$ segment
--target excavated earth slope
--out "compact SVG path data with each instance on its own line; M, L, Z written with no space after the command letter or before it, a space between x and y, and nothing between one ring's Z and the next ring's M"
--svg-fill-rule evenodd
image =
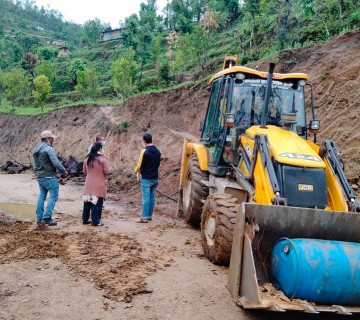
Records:
M79 158L83 158L89 145L99 133L105 135L107 139L106 152L115 171L113 175L114 189L131 192L135 187L135 180L131 174L142 145L142 134L147 131L153 134L155 143L161 150L164 158L161 167L161 182L158 189L176 197L183 138L197 138L199 134L199 124L205 113L208 93L205 84L146 95L140 95L132 99L125 106L100 106L88 105L58 109L47 114L35 116L17 116L6 114L0 114L0 164L10 159L28 163L31 155L30 151L37 141L40 132L47 129L54 131L59 137L55 146L56 150L66 157L73 155ZM318 136L319 140L334 139L346 163L346 173L352 184L359 184L360 172L360 131L358 127L360 115L360 31L358 30L333 39L325 43L316 43L309 47L297 50L283 51L278 55L279 60L275 72L302 72L309 73L310 79L314 87L317 117L321 120L321 130ZM268 60L251 66L258 65L260 70L267 70ZM120 123L123 128L126 121L128 128L120 129Z

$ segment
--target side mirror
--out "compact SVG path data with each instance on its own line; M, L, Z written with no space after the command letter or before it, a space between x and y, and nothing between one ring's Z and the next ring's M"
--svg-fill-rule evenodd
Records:
M228 127L234 127L235 119L235 114L231 113L227 113L225 117L225 126Z
M211 86L209 86L211 85L207 86L207 91L210 92L211 90Z
M310 133L314 133L314 134L318 133L318 132L320 128L320 121L318 120L310 120L309 127L309 131Z
M304 136L306 132L306 128L298 125L296 127L296 133L301 136Z
M201 119L200 124L199 131L201 132L203 128L204 125L204 121L202 120Z

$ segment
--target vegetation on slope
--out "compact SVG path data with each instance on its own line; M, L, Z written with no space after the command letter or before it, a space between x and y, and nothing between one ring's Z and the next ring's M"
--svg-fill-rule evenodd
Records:
M306 46L315 41L323 41L337 35L360 27L360 0L354 0L227 0L171 0L159 15L156 0L147 0L141 4L139 13L129 16L122 23L122 40L103 43L98 41L99 33L110 28L97 19L89 20L82 26L63 21L61 13L36 7L31 0L16 1L0 0L0 8L3 13L0 19L0 95L2 110L18 113L29 109L42 111L67 104L81 103L106 99L118 104L139 92L164 89L185 81L205 78L220 66L225 52L238 54L240 63L245 64L271 55L280 50ZM53 39L64 40L72 52L68 55L58 57L58 49L50 44Z

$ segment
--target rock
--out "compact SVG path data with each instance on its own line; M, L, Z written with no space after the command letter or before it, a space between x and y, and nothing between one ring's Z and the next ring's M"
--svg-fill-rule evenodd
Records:
M119 271L114 267L113 266L110 268L110 272L112 273L116 273Z

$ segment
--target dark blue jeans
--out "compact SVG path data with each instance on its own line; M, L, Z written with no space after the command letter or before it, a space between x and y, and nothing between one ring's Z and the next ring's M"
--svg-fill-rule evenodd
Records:
M100 224L102 211L103 203L104 198L100 197L99 197L96 205L95 205L91 202L84 202L82 217L83 223L89 222L88 221L90 217L90 213L91 211L91 216L92 224Z
M42 178L37 178L39 186L40 192L37 204L36 215L37 221L40 221L42 219L46 219L51 218L53 210L58 199L59 191L59 186L58 181L56 177L52 177L48 178L44 177ZM44 213L44 207L45 201L49 191L50 196L47 205Z
M155 201L156 188L158 184L158 179L143 179L141 180L142 202L142 218L145 219L151 219L153 213Z

